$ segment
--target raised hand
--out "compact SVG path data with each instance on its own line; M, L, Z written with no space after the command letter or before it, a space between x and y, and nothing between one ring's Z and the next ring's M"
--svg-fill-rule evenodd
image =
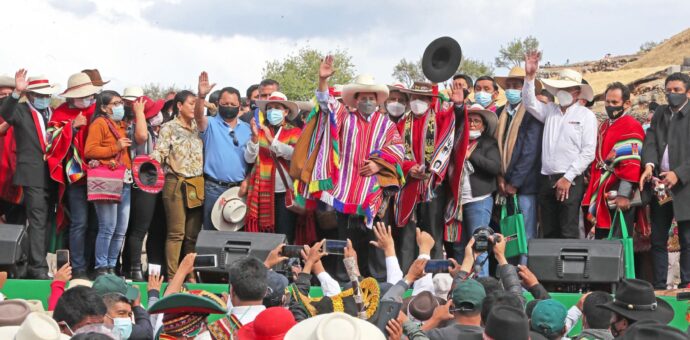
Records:
M335 72L334 65L333 66L334 61L334 57L331 55L327 55L322 61L320 65L319 72L319 77L322 79L326 79L331 77Z
M72 268L70 264L71 263L66 263L54 273L54 281L58 281L67 282L71 280L72 276Z
M450 89L450 99L453 103L457 104L461 104L465 102L464 90L462 86L458 84L453 84Z
M377 222L373 229L374 233L376 237L376 241L370 241L370 245L371 244L380 249L383 250L386 257L395 256L395 247L390 225L387 227L383 222Z
M534 50L536 51L528 51L525 56L525 70L527 78L532 80L535 79L541 57L541 52Z
M15 91L19 93L23 93L27 89L28 85L27 76L27 70L25 69L19 69L15 74Z
M277 247L270 251L265 261L264 260L264 265L269 269L278 264L288 259L287 257L281 255L282 250L284 246L284 244L280 243Z
M160 292L163 284L164 278L160 273L150 273L148 278L147 291L156 290Z
M143 97L139 97L133 104L133 110L136 116L137 115L144 115L145 101Z
M422 232L420 228L416 228L416 240L419 250L419 254L425 254L430 255L435 242L432 236L428 233L423 231Z
M211 84L209 83L208 76L207 72L203 71L200 75L199 77L198 88L198 96L201 98L205 98L211 91L216 85L215 83Z

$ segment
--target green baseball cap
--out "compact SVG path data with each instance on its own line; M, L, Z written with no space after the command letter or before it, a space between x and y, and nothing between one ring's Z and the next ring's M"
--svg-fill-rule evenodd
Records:
M484 287L477 281L473 279L469 279L461 282L452 290L452 299L455 311L480 311L482 307L486 295Z
M534 309L531 316L531 329L547 337L553 336L562 332L565 326L565 320L567 316L567 311L565 306L561 303L553 299L549 299L538 302Z
M139 289L131 285L127 284L125 280L118 276L111 274L105 274L98 277L93 283L92 287L98 295L102 297L107 294L114 293L119 293L125 296L128 300L133 301L139 296Z

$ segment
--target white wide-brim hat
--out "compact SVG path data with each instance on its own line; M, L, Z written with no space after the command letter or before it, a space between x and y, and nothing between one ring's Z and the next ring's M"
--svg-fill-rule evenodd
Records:
M68 78L67 88L61 95L62 97L67 98L82 98L97 94L101 91L101 87L94 86L88 74L80 72L72 75Z
M243 228L245 215L246 217L247 207L244 198L239 197L239 187L233 187L224 192L217 200L212 208L211 217L212 224L217 230L224 231L237 231Z
M361 340L382 340L386 339L383 333L373 324L367 321L356 318L341 312L333 312L319 315L309 318L300 322L290 329L285 335L284 340L325 340L338 339Z
M559 89L574 87L580 87L581 91L580 95L578 99L584 99L589 102L593 100L593 88L588 84L582 84L582 75L577 71L570 69L562 69L556 78L549 78L541 80L546 90L550 93L555 96Z
M27 91L45 95L51 95L56 94L59 90L59 85L55 84L51 84L47 78L43 76L38 76L36 77L29 77L28 82Z
M55 320L45 313L32 312L28 315L23 323L19 326L10 326L0 327L0 339L29 340L61 340L70 339L70 337L61 333L59 326Z
M4 74L0 75L0 87L9 87L14 88L15 86L15 79L13 76L5 75L7 74Z
M485 131L486 135L493 136L498 124L498 119L496 113L486 109L478 104L474 104L467 110L468 114L479 114L483 118L485 126Z
M389 94L388 86L380 84L376 84L373 76L367 74L363 74L356 77L352 83L344 86L342 92L342 99L345 104L352 108L357 108L357 101L355 97L357 93L371 92L376 93L377 101L379 106L383 104L387 98Z
M131 86L124 89L123 93L124 94L120 97L126 100L133 101L134 101L138 98L144 96L144 92L142 88L137 86Z
M266 113L266 106L270 103L278 103L283 105L288 108L289 112L287 116L287 120L293 120L299 113L299 107L296 102L290 101L287 98L285 94L276 91L272 93L267 100L258 100L256 103L260 110L262 112Z

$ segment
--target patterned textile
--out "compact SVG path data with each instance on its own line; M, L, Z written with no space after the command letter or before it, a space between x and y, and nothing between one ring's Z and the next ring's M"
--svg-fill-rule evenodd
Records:
M582 204L589 207L587 218L599 228L608 229L611 224L611 218L605 193L617 189L621 179L633 183L638 183L641 170L640 166L643 141L645 135L640 123L627 114L613 121L605 120L599 127L597 150L594 161L591 166L591 177L588 188L583 198Z
M365 217L369 228L373 223L373 218L382 203L384 190L392 193L397 192L404 183L404 179L400 165L404 155L404 148L402 140L393 122L385 115L377 111L366 118L357 112L350 112L333 97L327 93L317 93L318 105L309 117L308 125L299 140L310 140L306 150L299 150L306 153L307 165L296 171L292 167L290 173L299 182L297 192L306 199L318 199L332 206L335 210L345 214L355 214ZM368 177L359 176L359 171L365 160L375 161L381 167L386 163L395 167L395 181L384 179L384 172ZM310 167L309 162L314 164L311 173L304 174L304 169ZM303 156L297 158L293 155L293 164ZM296 154L300 144L298 140L295 150Z
M203 175L203 143L198 133L195 122L193 119L189 128L185 127L180 117L178 117L162 125L159 134L158 142L150 156L164 166L166 174L175 174L187 178L201 176Z
M243 325L234 315L225 315L223 318L219 319L212 323L208 324L208 328L214 340L228 340L232 339Z
M451 192L451 196L448 200L445 217L444 241L449 242L459 242L462 234L462 197L461 182L463 175L464 164L467 156L469 141L469 129L467 109L467 105L465 105L461 117L456 117L462 120L460 127L461 131L456 131L455 135L454 150L452 154L447 176L448 176Z
M245 231L252 232L268 232L273 233L275 230L274 192L276 175L276 165L274 159L271 155L270 144L264 130L259 130L259 153L255 164L249 177L248 195L247 200L248 208L247 217L245 223ZM289 145L294 146L298 139L301 132L299 128L286 123L276 134L279 142ZM284 173L287 173L286 161L282 159L278 159L282 164ZM277 180L281 180L278 174Z

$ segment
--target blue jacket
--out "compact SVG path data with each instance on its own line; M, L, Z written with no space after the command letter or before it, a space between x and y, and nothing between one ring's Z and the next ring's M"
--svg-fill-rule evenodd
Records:
M541 171L541 154L543 129L544 125L536 119L529 113L526 112L520 127L509 166L504 177L507 184L510 184L518 188L518 194L537 194L539 187L538 185Z

